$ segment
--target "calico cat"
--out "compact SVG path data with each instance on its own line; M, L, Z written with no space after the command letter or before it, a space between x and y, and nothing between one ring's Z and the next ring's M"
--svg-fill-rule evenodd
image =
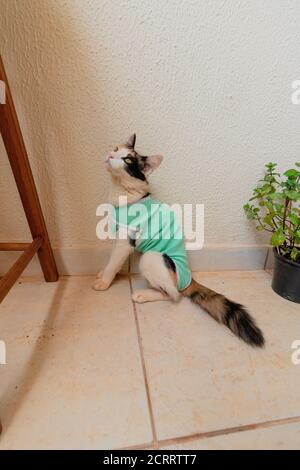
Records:
M124 230L124 225L120 221L124 215L129 220L128 209L138 204L142 206L146 215L140 225L148 223L148 219L155 217L163 222L157 224L155 237L147 235L145 239L139 238L140 233L135 224L127 223L125 237L117 239L109 261L103 272L98 274L93 286L97 290L105 290L109 288L115 276L131 253L136 249L142 253L139 266L142 274L148 281L152 288L145 290L138 290L132 294L133 301L139 303L163 300L170 300L177 301L181 294L190 298L192 302L198 305L208 313L218 322L226 326L236 335L250 345L260 347L264 347L264 337L254 320L243 306L228 299L222 295L198 283L192 278L187 259L182 235L166 240L162 235L165 231L165 222L178 236L178 229L172 211L164 212L164 205L152 199L148 179L149 175L161 164L163 157L159 155L149 156L142 156L135 149L136 136L134 133L125 144L118 146L106 156L106 168L111 175L110 198L109 202L115 206L116 216L116 231ZM118 207L120 196L127 196L127 204Z

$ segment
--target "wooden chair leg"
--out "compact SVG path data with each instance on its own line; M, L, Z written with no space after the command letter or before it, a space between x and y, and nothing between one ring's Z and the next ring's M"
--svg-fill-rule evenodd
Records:
M11 268L2 278L0 282L0 304L15 283L33 257L38 251L42 244L42 239L38 236L29 246L24 252L17 260Z
M3 63L0 55L0 79L5 83L6 93L6 104L0 104L0 130L17 186L33 239L41 236L42 244L38 251L39 258L44 276L46 281L57 281L58 274L45 223L38 196L30 166L24 142L18 120Z

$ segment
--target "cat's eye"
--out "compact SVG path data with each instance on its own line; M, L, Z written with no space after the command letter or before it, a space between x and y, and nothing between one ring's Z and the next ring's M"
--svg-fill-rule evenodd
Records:
M126 157L127 158L124 158L125 163L130 164L132 162L130 158Z

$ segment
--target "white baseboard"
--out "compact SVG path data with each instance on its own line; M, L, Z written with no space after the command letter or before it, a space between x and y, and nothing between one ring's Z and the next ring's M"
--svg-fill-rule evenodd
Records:
M220 245L212 246L207 245L202 250L196 251L189 251L188 256L192 271L211 271L234 270L257 270L264 269L268 250L268 246L224 246ZM54 248L54 254L57 264L60 275L94 275L105 266L108 260L110 252L110 245L106 243L99 243L98 245L63 248ZM11 252L0 252L0 276L4 274L19 256L19 253ZM41 270L37 256L35 256L24 272L24 275L33 276L41 274ZM138 272L138 260L139 256L136 252L130 260L131 272ZM128 271L128 263L123 269L124 273Z

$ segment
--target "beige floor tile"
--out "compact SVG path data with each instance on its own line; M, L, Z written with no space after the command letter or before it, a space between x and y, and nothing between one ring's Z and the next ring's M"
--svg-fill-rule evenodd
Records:
M29 448L112 448L136 445L151 441L152 437L132 306L129 294L129 284L127 279L119 279L107 292L95 292L90 287L92 279L87 277L62 278L57 284L47 284L41 281L23 283L16 286L0 307L0 338L6 341L8 365L0 366L0 414L4 429L0 444L1 449Z
M150 443L152 437L128 280L120 277L109 291L100 293L90 289L92 278L62 278L59 283L47 284L40 280L25 280L16 286L0 307L0 339L6 340L8 365L0 366L0 413L5 427L0 443L0 448L116 448ZM263 272L227 272L223 273L199 273L196 279L234 299L247 305L265 332L267 343L265 351L256 351L239 341L226 329L217 324L185 298L178 305L165 302L137 305L156 427L159 439L166 439L300 415L298 393L300 382L300 366L293 366L291 360L291 343L300 337L300 307L278 297L270 288L270 276ZM287 424L186 442L177 449L200 448L296 448L299 437L299 424ZM135 287L144 286L144 282L135 276L133 283Z
M300 339L300 306L280 298L270 289L270 276L264 272L225 272L223 273L200 273L195 277L204 284L225 294L230 298L246 305L255 317L265 334L267 342L265 350L255 350L234 337L226 328L220 326L187 299L183 299L177 304L160 302L137 305L138 316L141 328L142 340L158 438L164 439L293 416L300 416L299 390L300 386L300 366L293 365L291 361L291 344L294 339ZM139 287L144 283L133 277L133 287Z
M294 424L278 425L268 428L258 429L240 432L203 439L190 440L183 443L176 443L160 448L167 450L254 450L300 450L300 423L292 423Z

